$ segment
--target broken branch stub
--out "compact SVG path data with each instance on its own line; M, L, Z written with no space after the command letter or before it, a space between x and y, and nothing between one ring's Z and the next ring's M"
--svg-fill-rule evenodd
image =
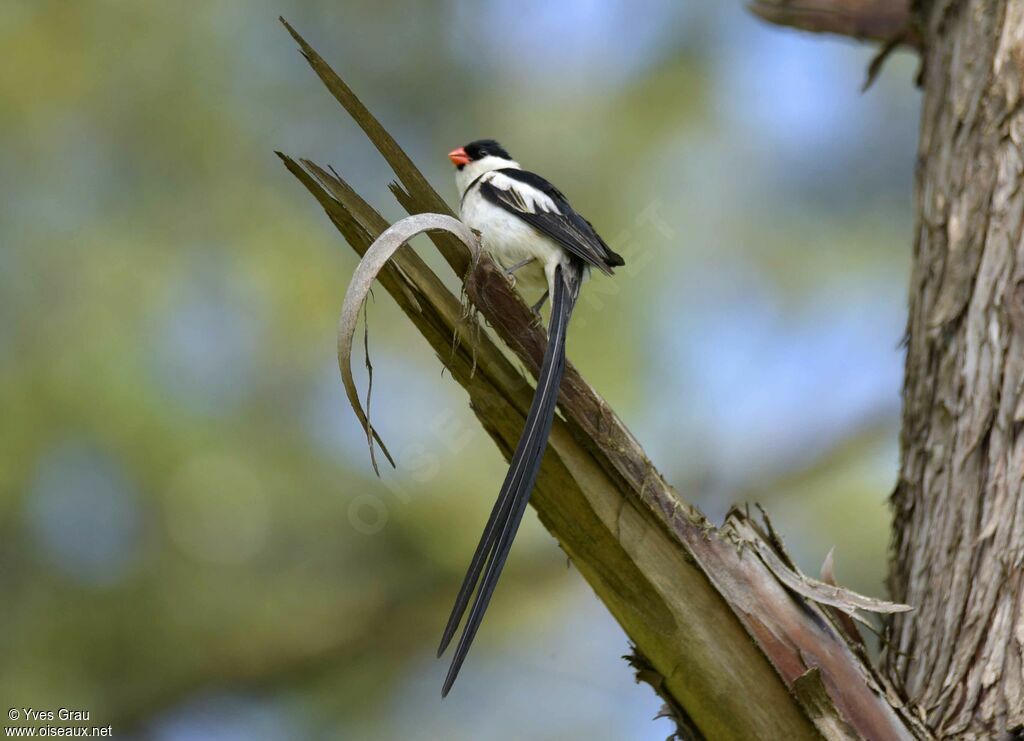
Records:
M477 238L462 222L450 216L430 213L410 216L400 220L385 230L369 247L356 268L345 294L338 326L337 349L339 368L347 397L366 434L368 446L374 471L379 475L374 448L375 440L393 468L396 463L369 419L369 390L367 394L366 411L361 404L352 373L351 362L353 339L360 311L378 274L397 251L414 237L429 231L444 231L456 235L474 254L477 249Z

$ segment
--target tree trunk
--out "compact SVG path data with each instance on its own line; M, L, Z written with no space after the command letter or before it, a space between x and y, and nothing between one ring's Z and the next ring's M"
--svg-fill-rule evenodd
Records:
M1024 437L1020 434L1024 417L1024 247L1022 243L1024 110L1021 105L1024 70L1024 0L971 0L967 2L934 2L921 9L926 42L922 123L916 190L917 221L908 327L900 474L892 502L895 515L890 580L893 598L915 606L915 612L894 617L884 664L889 675L926 714L929 726L940 736L993 738L1024 727Z

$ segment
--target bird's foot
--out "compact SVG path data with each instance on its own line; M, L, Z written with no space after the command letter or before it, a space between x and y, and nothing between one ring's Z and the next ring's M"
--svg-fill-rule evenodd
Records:
M530 326L533 327L537 327L542 325L543 321L541 310L548 297L548 292L545 292L541 299L531 306L530 310L533 317Z
M506 277L513 288L516 286L517 280L514 273L521 268L533 262L537 258L533 257L528 257L505 269L504 272Z

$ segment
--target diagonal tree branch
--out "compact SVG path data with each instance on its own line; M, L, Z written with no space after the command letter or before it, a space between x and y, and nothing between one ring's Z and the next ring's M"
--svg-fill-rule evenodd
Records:
M812 32L837 34L861 40L881 42L881 47L868 66L862 90L866 91L874 83L891 53L902 45L921 51L924 47L924 38L918 18L919 4L922 0L753 0L747 5L750 11L764 20L774 24ZM923 67L918 75L918 85L921 81Z
M888 43L897 42L917 48L921 47L921 36L912 22L912 0L754 0L747 5L752 13L771 23L812 32L837 34L863 40L873 40Z
M707 738L846 738L853 734L868 738L928 738L928 734L818 603L817 589L828 588L828 602L853 612L866 606L844 590L812 582L796 572L778 544L744 513L734 510L718 529L668 485L615 413L570 364L561 388L560 405L564 417L556 420L532 502L540 518L635 643L652 671L661 677L659 688ZM463 314L459 301L409 248L401 248L382 270L379 279L469 395L471 408L507 458L518 438L531 397L530 384L475 317ZM485 255L473 270L468 250L449 234L430 235L465 286L470 299L496 335L535 376L544 348L544 332L533 325L532 314ZM286 23L315 72L379 149L400 179L391 189L407 212L452 213L392 138L320 56ZM280 155L286 167L310 191L357 254L363 254L389 224L341 178L309 162Z

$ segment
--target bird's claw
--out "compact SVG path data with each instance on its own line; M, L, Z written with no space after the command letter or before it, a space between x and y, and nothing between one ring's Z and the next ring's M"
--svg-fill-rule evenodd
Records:
M530 306L530 310L533 316L531 323L531 327L537 327L541 326L543 321L541 311L541 309L549 296L546 292L539 301Z
M504 269L505 275L509 282L511 287L515 288L517 281L515 274L519 269L533 262L536 258L532 257L528 257Z
M533 314L535 314L539 319L541 316L540 311L543 306L547 300L549 295L546 290L542 297L534 304L530 308Z

